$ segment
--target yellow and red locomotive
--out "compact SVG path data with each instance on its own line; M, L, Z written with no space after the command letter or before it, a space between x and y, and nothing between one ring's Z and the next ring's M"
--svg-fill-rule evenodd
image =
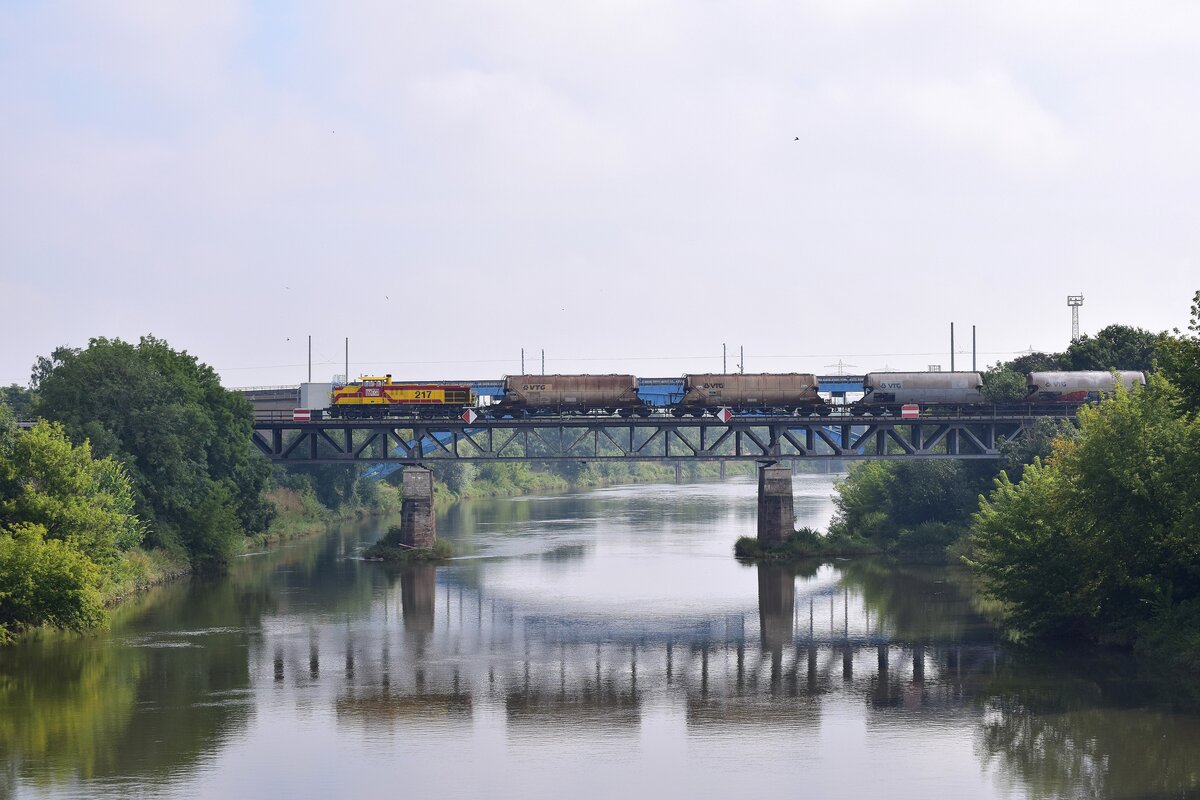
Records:
M454 414L457 410L474 405L475 398L470 384L416 383L396 383L389 374L382 376L363 376L357 381L333 388L327 414L332 417L353 418L399 416L440 416Z

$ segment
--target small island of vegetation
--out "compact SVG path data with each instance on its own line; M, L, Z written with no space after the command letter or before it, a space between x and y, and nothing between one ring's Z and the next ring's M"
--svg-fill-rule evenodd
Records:
M383 537L364 551L364 557L369 560L405 563L427 561L441 561L453 557L454 549L451 543L445 539L435 538L431 548L416 547L403 542L403 532L400 525L390 527Z

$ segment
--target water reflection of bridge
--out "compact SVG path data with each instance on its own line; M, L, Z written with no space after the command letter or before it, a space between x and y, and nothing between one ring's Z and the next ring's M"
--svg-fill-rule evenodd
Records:
M327 672L321 650L341 649L337 703L338 718L385 726L412 715L468 719L482 706L500 708L511 725L540 721L600 722L617 727L639 723L645 702L683 702L689 724L737 721L760 723L816 721L823 695L851 693L879 710L965 709L964 688L987 680L996 668L998 649L991 641L956 637L907 637L884 615L874 613L862 593L820 575L803 581L798 592L795 573L778 567L758 566L758 614L724 614L694 618L557 614L522 607L519 601L491 595L430 564L399 571L377 610L383 623L312 632L308 639L307 678L313 681ZM275 680L305 680L304 657L294 637L275 643Z

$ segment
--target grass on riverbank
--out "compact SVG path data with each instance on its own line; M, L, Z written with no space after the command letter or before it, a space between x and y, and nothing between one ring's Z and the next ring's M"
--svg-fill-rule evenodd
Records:
M126 552L121 562L115 569L112 581L105 589L102 594L104 605L110 607L118 604L129 597L187 574L191 572L191 566L186 556L161 549L145 549L138 547Z
M338 522L399 512L401 500L399 488L381 481L376 487L370 504L358 502L344 504L338 510L332 510L322 505L311 491L276 487L266 494L267 500L275 507L276 515L267 530L245 540L244 551L257 550L278 543L319 533Z

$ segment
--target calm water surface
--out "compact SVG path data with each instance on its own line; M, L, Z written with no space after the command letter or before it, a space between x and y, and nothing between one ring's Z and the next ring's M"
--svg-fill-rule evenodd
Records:
M228 578L168 586L123 607L109 632L88 639L51 638L0 651L0 797L257 797L430 798L845 797L1190 797L1200 785L1200 723L1193 687L1158 682L1123 659L1093 654L1074 657L1009 648L979 614L965 576L942 568L893 567L877 561L838 561L797 570L740 566L730 555L734 539L755 529L755 484L737 482L625 487L574 495L463 503L439 519L439 531L467 555L444 566L397 570L357 558L390 521L371 521L240 561ZM798 523L824 527L831 513L829 476L796 477Z

